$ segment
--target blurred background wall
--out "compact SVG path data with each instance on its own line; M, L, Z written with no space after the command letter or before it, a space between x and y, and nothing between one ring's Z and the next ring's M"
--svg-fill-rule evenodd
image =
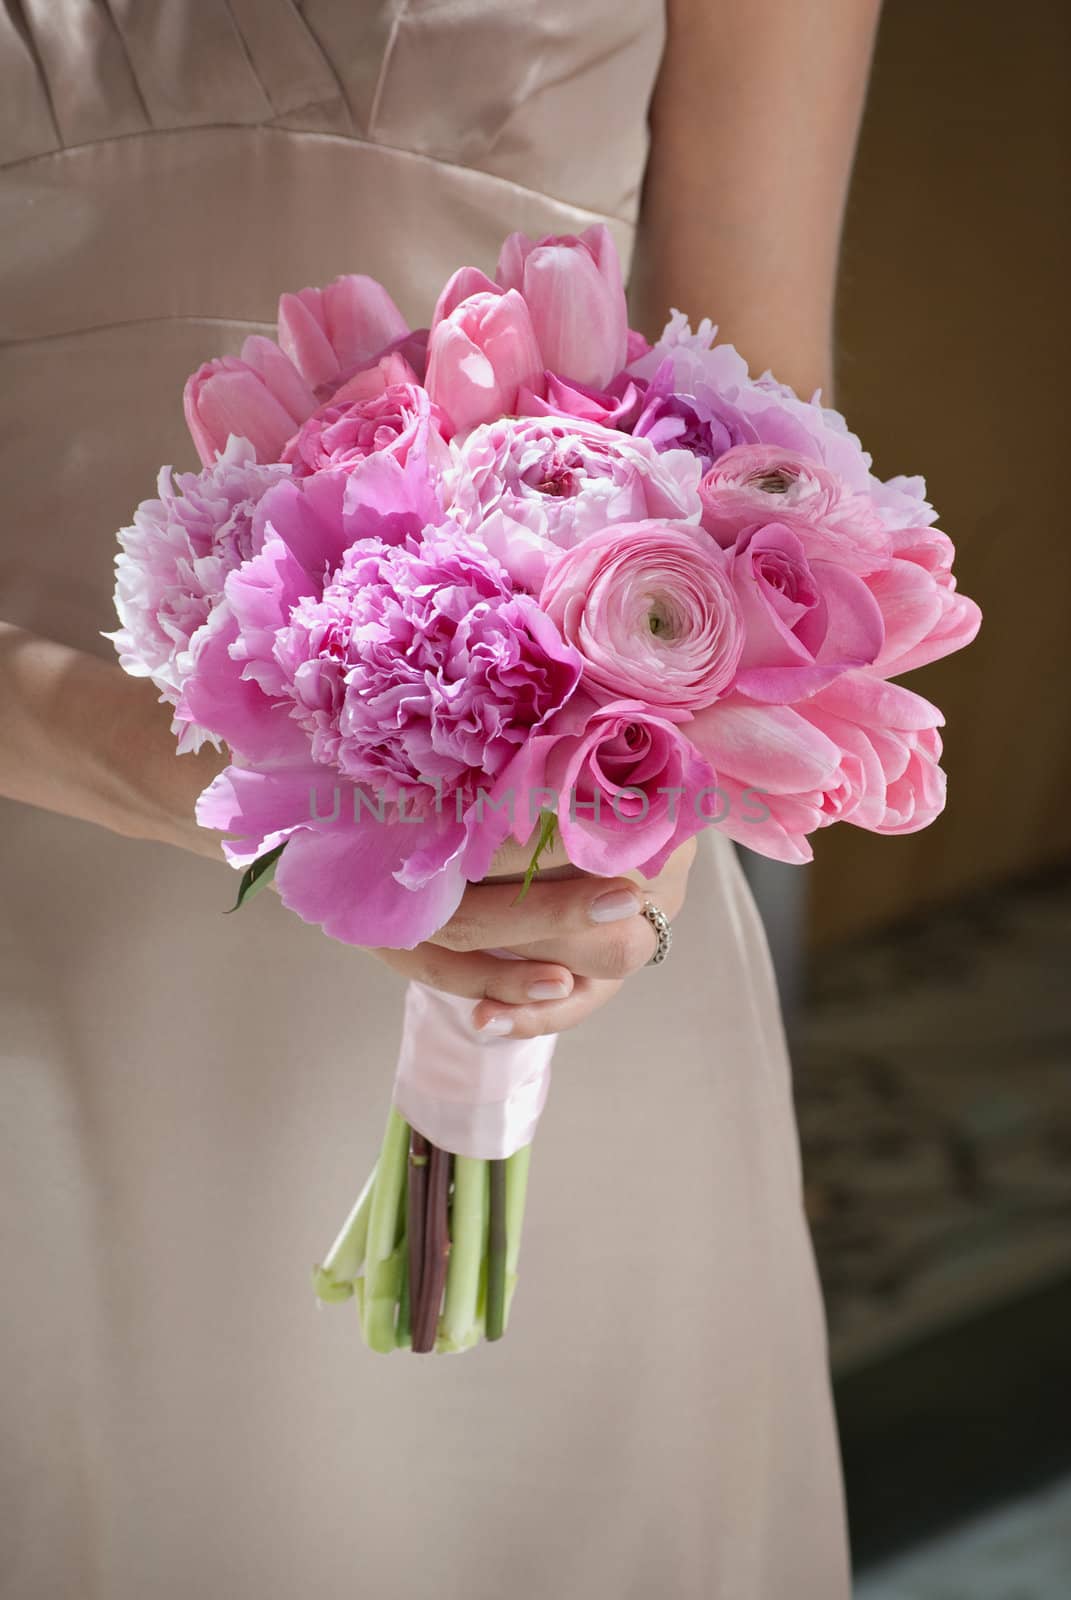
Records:
M950 801L944 818L920 835L887 841L844 827L819 836L811 882L811 931L817 942L842 936L1071 855L1071 559L1068 421L1068 74L1071 10L1066 0L886 0L846 229L840 299L838 403L874 452L880 474L924 471L943 527L956 542L961 587L981 604L986 619L977 643L963 653L912 676L909 683L946 711Z
M806 952L801 952L793 889L779 876L762 900L788 989L808 1207L826 1299L853 1543L863 1567L973 1513L1062 1478L1054 1505L1071 1504L1071 545L1071 462L1067 418L1071 6L1064 0L886 0L843 244L836 402L873 451L879 473L924 472L943 527L957 544L960 586L981 604L985 620L976 644L906 680L947 714L948 810L930 830L895 840L840 826L815 837L816 865L802 876L808 899ZM939 1592L953 1600L1066 1595L1043 1576L1056 1558L1039 1510L1013 1527L1008 1570L970 1552ZM874 1587L883 1599L938 1591L917 1574Z

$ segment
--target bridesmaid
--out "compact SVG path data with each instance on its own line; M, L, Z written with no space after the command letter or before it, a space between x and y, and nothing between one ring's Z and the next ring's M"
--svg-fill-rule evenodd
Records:
M8 1293L1 1323L3 1598L344 1597L365 1586L404 1600L619 1600L656 1594L736 1600L846 1600L848 1563L821 1305L803 1213L788 1067L765 941L730 846L710 835L671 861L653 896L676 924L671 959L647 973L653 935L628 882L547 881L519 914L493 884L471 888L455 922L416 952L354 955L261 900L240 925L213 915L234 889L191 806L219 762L210 750L179 759L154 690L122 674L107 648L114 535L164 460L192 463L178 405L185 374L270 321L278 292L354 270L382 278L413 322L426 321L436 286L462 261L490 270L507 231L560 235L606 221L629 265L632 323L655 337L671 305L720 317L723 337L806 394L830 384L834 279L841 219L876 20L877 0L667 0L257 0L57 0L0 7L0 200L5 218L0 461L7 517L0 570L0 1130L0 1264ZM508 1341L454 1361L370 1358L345 1316L315 1317L306 1271L379 1144L399 1015L400 976L418 974L527 1032L562 1031L556 1077L533 1165L522 1283ZM528 962L484 964L481 946L520 945ZM549 980L562 998L528 997Z

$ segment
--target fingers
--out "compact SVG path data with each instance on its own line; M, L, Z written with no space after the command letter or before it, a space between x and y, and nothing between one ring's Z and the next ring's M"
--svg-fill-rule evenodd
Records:
M568 932L550 939L511 944L510 948L527 959L559 962L578 976L621 980L647 964L657 945L656 935L645 917L637 915L629 919L576 933ZM695 853L694 843L690 842L674 854L661 873L652 880L638 879L644 902L649 901L663 910L671 922L677 916L684 903L688 875Z
M559 963L543 960L507 960L484 953L457 953L427 943L409 951L379 949L372 952L407 979L414 979L446 993L477 1000L486 998L515 1006L563 999L571 994L574 986L573 973Z
M448 950L464 952L521 945L554 938L559 939L635 918L643 903L641 892L627 878L601 879L582 876L548 882L534 882L522 897L518 883L486 883L468 888L455 915L434 935L432 943Z
M476 1027L513 1039L527 1039L568 1030L583 1021L608 1001L621 987L621 983L578 978L570 996L562 1001L533 1005L506 1007L483 1001L474 1009L473 1022Z

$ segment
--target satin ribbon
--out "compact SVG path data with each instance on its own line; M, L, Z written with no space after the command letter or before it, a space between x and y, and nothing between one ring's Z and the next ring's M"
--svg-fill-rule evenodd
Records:
M436 1145L455 1154L482 1159L504 1159L531 1142L547 1097L556 1034L522 1041L478 1032L471 1024L475 1001L448 995L413 980L407 988L400 1052L393 1092L393 1105L411 1126Z

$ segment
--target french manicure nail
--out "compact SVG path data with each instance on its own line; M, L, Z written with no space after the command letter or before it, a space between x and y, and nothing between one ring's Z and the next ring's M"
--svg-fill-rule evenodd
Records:
M641 903L636 895L626 890L613 890L595 899L589 907L589 918L596 923L604 923L622 920L639 912Z
M565 980L542 980L531 984L527 991L529 999L535 1001L557 1000L567 997L570 992L570 986Z
M513 1024L510 1018L500 1014L491 1017L483 1023L477 1031L481 1034L503 1036L510 1034L513 1028Z

